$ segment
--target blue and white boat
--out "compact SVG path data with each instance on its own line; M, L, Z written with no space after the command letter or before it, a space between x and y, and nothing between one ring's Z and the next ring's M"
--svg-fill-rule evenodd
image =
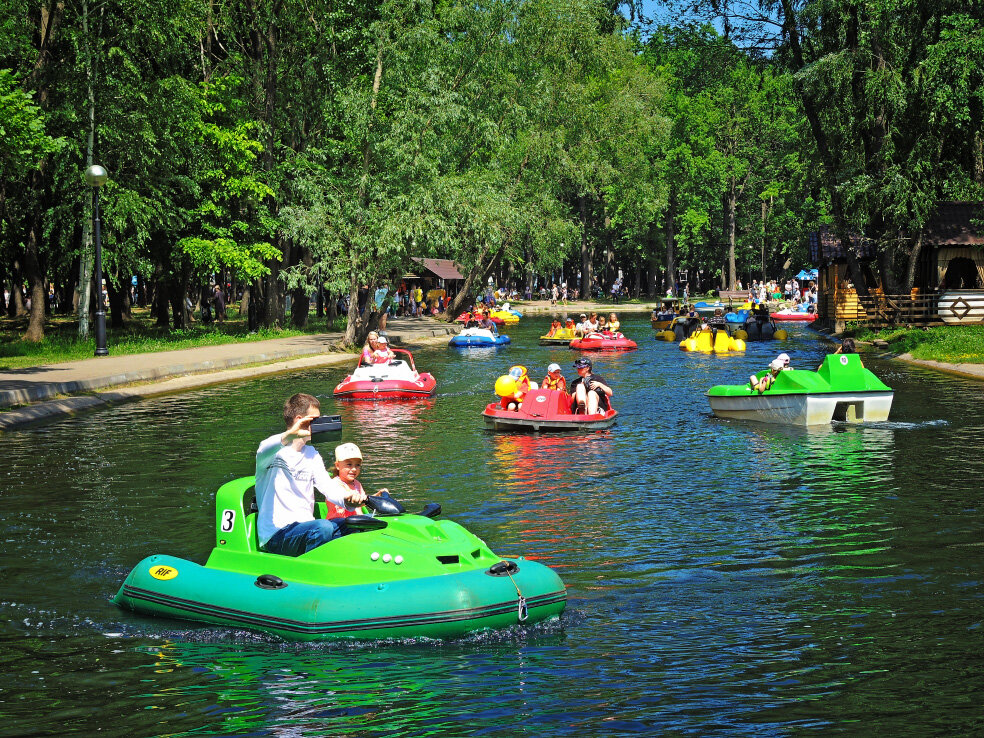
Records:
M477 328L466 328L459 334L453 337L449 342L449 346L461 348L476 347L492 347L504 345L510 343L510 338L506 335L495 333L487 329Z

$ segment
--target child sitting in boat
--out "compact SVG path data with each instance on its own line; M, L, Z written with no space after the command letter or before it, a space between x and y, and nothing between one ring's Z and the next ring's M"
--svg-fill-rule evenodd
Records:
M502 396L501 405L508 410L517 410L522 403L523 398L530 390L538 387L536 383L530 381L526 367L521 365L517 365L510 368L508 375L514 382L514 391L510 394Z
M335 458L334 467L331 473L331 481L332 491L336 493L330 496L325 490L327 502L327 519L335 519L348 517L358 513L359 509L337 504L332 501L333 497L344 499L351 497L356 498L366 499L366 494L358 479L361 469L363 458L361 451L355 443L345 443L335 447ZM388 493L388 488L381 488L376 494Z
M285 402L283 413L286 428L285 432L271 436L260 443L256 453L255 486L258 507L257 534L260 550L290 556L298 556L342 535L342 525L338 519L314 519L314 490L316 486L333 505L353 510L365 502L366 497L361 488L343 490L333 482L318 451L309 444L311 422L320 416L320 403L316 397L298 392Z
M620 322L617 317L617 316L614 312L610 314L608 322L608 330L613 334L617 334L619 330L620 326Z
M765 375L760 379L755 375L751 375L750 379L750 383L752 390L762 393L771 387L779 373L784 370L789 368L790 358L787 354L782 353L769 364L769 373Z
M567 391L567 386L566 380L561 371L561 367L556 363L551 363L547 369L547 373L540 386L545 389Z
M551 337L555 335L562 327L560 321L555 319L552 322L549 330L546 336Z
M395 359L396 355L393 351L389 349L387 338L384 336L380 336L377 341L377 349L372 352L371 358L372 364L383 364Z

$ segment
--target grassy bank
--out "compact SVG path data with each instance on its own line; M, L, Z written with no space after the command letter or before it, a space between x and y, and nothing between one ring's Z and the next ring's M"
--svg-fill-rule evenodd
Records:
M163 351L240 342L252 342L312 333L321 333L344 330L344 317L338 319L334 326L328 326L325 319L311 319L306 329L261 329L254 333L250 333L244 316L239 316L235 310L229 310L227 320L221 324L213 323L207 326L197 323L186 329L178 330L158 328L148 309L134 308L132 319L121 329L107 328L107 345L112 356ZM26 326L26 319L0 319L0 370L15 370L27 367L71 361L93 357L95 348L94 332L84 341L79 339L76 319L72 316L56 316L45 323L45 340L39 343L31 343L20 340Z
M916 359L931 360L956 364L967 363L984 364L984 326L943 326L926 329L896 329L877 331L859 329L855 335L859 340L870 341L879 339L888 342L891 351L898 354L909 353Z

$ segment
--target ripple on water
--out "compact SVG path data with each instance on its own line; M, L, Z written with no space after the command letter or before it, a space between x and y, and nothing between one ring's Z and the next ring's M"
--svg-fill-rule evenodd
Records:
M595 371L611 381L621 415L613 429L579 436L490 433L480 419L495 377L522 362L536 379L552 360L569 370L574 351L536 345L542 319L508 329L514 344L502 350L459 351L440 346L414 352L418 365L438 377L437 396L418 403L334 403L329 394L347 367L284 375L138 403L6 436L0 466L0 539L3 543L0 699L10 727L27 734L212 735L342 734L359 736L661 734L786 735L802 731L855 732L858 727L912 734L974 734L981 681L976 664L981 618L979 479L983 476L984 408L978 385L866 356L865 363L897 390L888 423L796 429L714 419L703 394L710 385L734 382L767 364L779 347L753 343L744 354L723 357L688 354L654 339L643 316L628 316L624 330L641 344L637 353L595 357ZM324 411L342 414L345 440L360 443L366 456L363 480L367 488L388 487L412 509L432 499L503 555L527 555L557 568L569 588L569 607L559 622L448 641L294 644L259 634L139 617L108 603L130 566L157 551L203 562L212 544L214 490L228 479L251 472L257 441L277 431L282 400L297 390L319 395ZM798 366L817 366L825 352L815 334L797 325L784 349Z

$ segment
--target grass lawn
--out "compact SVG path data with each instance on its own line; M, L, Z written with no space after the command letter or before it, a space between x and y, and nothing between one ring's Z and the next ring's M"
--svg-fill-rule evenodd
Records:
M162 351L239 342L252 342L312 333L344 331L344 316L340 316L333 326L327 326L325 318L310 318L306 329L261 329L255 333L249 333L245 316L240 316L234 305L227 307L227 320L222 324L213 323L207 326L197 322L184 330L162 329L158 327L148 308L133 308L132 317L121 330L107 326L107 345L111 355L121 355ZM16 319L0 318L0 370L14 370L34 366L71 361L93 357L95 348L94 330L90 329L89 339L83 341L78 338L78 325L76 316L52 316L45 324L45 339L38 344L21 341L27 322L26 317Z
M915 359L932 360L956 364L965 363L984 363L984 325L967 326L956 325L935 327L927 329L898 329L875 331L860 328L856 334L857 338L864 341L879 339L887 341L891 350L896 353L910 353Z

